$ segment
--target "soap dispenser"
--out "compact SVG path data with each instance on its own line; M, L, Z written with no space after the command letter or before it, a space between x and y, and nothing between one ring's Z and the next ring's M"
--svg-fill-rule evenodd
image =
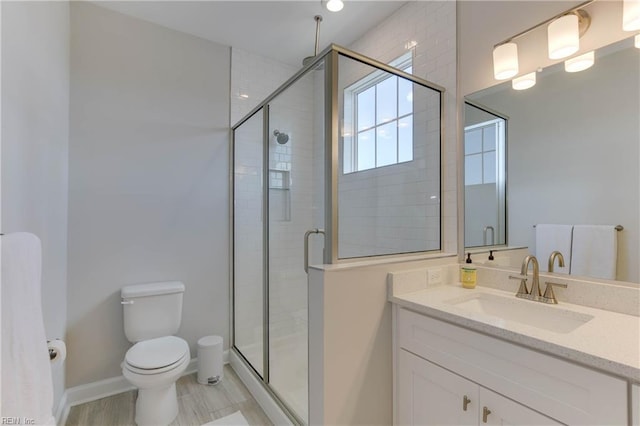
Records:
M493 250L490 250L488 257L488 259L483 263L486 265L495 265L495 258L493 254Z
M467 253L467 258L465 262L466 264L461 269L461 280L463 288L471 289L475 288L476 284L477 277L477 273L476 269L472 264L471 253Z

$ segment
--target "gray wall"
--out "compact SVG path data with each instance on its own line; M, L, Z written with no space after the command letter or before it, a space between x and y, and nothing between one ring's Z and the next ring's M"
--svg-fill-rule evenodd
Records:
M2 130L2 166L2 232L26 231L36 234L42 241L42 300L46 334L48 338L64 338L66 325L67 259L67 213L68 191L67 181L69 122L68 108L69 100L69 4L62 2L2 2ZM53 367L54 401L56 406L65 388L63 363Z
M196 356L196 342L199 337L211 334L222 335L227 345L229 324L228 229L229 48L82 2L71 4L71 53L69 209L68 369L67 383L69 387L121 375L120 365L130 344L124 336L119 292L122 285L163 280L182 280L186 286L182 325L178 334L190 343L192 356Z

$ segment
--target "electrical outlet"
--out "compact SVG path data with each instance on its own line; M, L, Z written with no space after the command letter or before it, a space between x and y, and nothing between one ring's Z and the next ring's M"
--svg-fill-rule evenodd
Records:
M442 268L432 268L428 269L428 284L431 285L436 284L440 284L442 281Z

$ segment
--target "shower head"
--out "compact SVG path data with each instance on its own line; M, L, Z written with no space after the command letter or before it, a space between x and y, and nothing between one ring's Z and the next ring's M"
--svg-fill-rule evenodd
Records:
M287 143L289 141L289 137L288 134L280 132L280 131L276 129L273 133L276 138L277 143L282 145Z

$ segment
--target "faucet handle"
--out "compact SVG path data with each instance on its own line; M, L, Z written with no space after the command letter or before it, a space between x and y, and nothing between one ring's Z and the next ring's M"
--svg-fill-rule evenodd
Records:
M550 282L545 282L546 286L544 294L540 299L543 303L556 304L558 303L553 290L554 285L555 286L564 288L568 288L567 284Z
M520 285L518 290L516 294L516 297L521 297L529 295L529 291L526 285L526 284L528 277L525 275L509 275L508 279L520 280Z

